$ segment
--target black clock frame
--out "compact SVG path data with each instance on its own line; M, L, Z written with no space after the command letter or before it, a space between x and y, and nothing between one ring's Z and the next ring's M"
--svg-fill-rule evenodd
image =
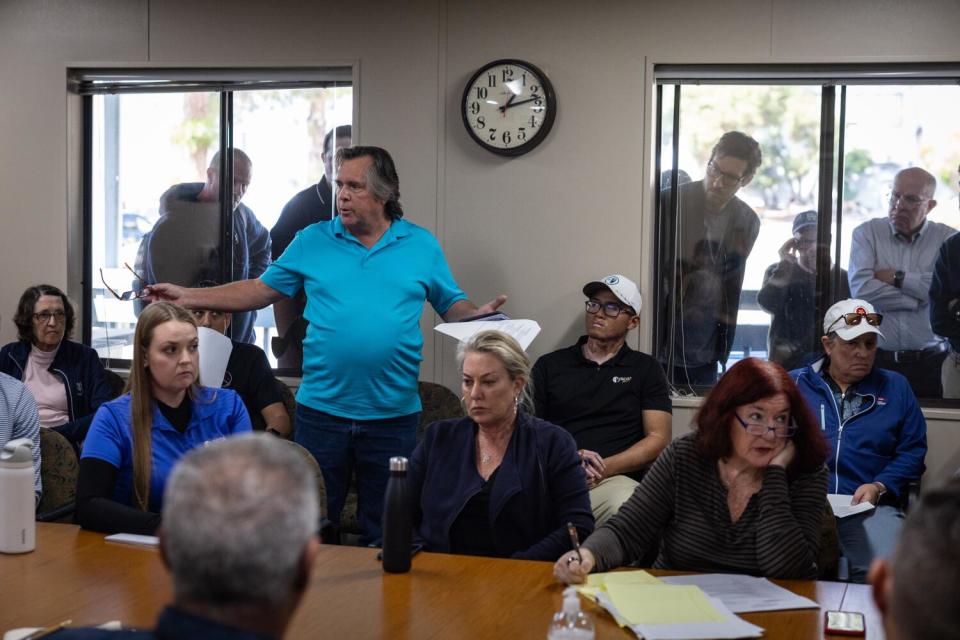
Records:
M547 76L539 67L523 60L506 58L493 61L484 65L475 72L465 85L461 100L461 115L464 126L472 140L486 150L498 155L509 157L515 157L527 153L542 143L552 128L556 115L557 105L555 92L552 84ZM472 86L479 77L494 67L507 64L518 65L526 68L538 76L540 80L547 112L539 131L532 137L520 145L510 148L502 148L489 145L485 140L480 138L474 131L467 117L466 108L468 96Z

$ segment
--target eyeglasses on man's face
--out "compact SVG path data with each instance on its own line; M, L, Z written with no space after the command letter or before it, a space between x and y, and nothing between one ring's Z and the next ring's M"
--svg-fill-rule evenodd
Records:
M882 323L883 315L879 313L861 313L853 312L844 314L835 320L828 328L827 333L830 333L839 322L843 321L846 326L858 326L861 322L865 320L869 326L879 327Z
M778 438L788 438L794 436L798 429L796 425L789 421L786 416L775 418L781 422L776 422L772 425L768 425L759 422L751 415L746 421L734 412L734 416L749 435L764 437L769 432L773 432L774 436Z
M52 318L57 324L63 323L67 313L63 310L56 310L54 311L44 311L32 314L34 320L41 324L48 324Z
M744 180L746 176L742 176L722 171L714 160L709 160L706 171L708 176L713 179L720 179L724 185L730 187L739 184Z
M631 310L614 302L608 302L602 303L596 300L587 300L585 303L586 311L591 314L596 314L602 309L605 316L612 318L616 318L622 313L632 314Z
M925 202L929 201L931 199L911 194L902 194L892 190L888 195L888 199L890 206L898 205L906 209L915 209Z
M104 276L103 269L99 269L102 283L113 296L120 300L125 301L141 298L147 295L144 289L147 285L145 279L138 274L125 262L124 267L132 273L136 277L140 284L140 290L131 290L120 293L111 287L106 281Z

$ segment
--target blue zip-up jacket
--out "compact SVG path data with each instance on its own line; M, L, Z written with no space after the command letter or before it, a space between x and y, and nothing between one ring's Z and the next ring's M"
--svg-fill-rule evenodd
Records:
M496 476L490 499L490 523L496 547L502 557L553 561L572 547L565 523L573 522L582 541L594 530L594 523L585 478L572 436L562 428L522 412L517 416L515 429ZM449 530L467 502L481 490L482 480L476 469L476 424L469 418L443 420L431 424L411 457L410 477L413 499L414 536L430 551L450 552Z
M62 380L66 391L70 422L56 429L71 441L79 445L85 438L94 414L101 404L111 399L111 390L97 352L84 345L63 339L48 371ZM31 343L22 340L5 345L0 352L0 371L22 381L31 349Z
M924 461L927 449L925 420L915 396L906 378L898 373L874 367L866 377L846 392L862 396L861 408L857 413L843 422L834 394L821 372L825 357L807 366L790 372L812 411L819 421L829 446L828 466L831 473L828 492L851 495L863 484L880 481L888 490L881 502L894 503L911 481L919 480L925 468Z

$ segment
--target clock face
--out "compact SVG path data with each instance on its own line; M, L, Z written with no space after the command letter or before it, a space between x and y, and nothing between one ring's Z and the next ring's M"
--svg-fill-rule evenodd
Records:
M464 125L474 141L490 151L501 155L514 156L528 152L542 142L552 127L556 113L556 101L552 85L542 71L532 64L518 60L505 59L490 63L479 70L466 85L462 101L462 113Z

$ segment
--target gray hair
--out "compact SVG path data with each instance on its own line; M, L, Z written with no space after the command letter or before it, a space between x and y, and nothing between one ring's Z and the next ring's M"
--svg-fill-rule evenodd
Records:
M458 344L457 361L459 371L462 376L464 359L467 353L481 353L493 355L503 364L511 380L521 378L525 381L518 402L529 411L533 410L531 364L528 356L518 342L512 337L505 333L494 330L480 331Z
M890 601L890 613L895 623L909 638L928 640L953 637L960 625L960 609L956 605L956 590L960 580L960 479L954 478L942 486L927 491L922 497L919 505L913 508L904 523L892 561L893 591Z
M336 153L335 160L335 165L338 171L344 161L365 157L370 158L371 162L366 171L366 179L367 187L376 198L384 203L384 210L390 220L396 220L402 218L404 212L400 203L399 178L392 157L385 149L373 146L353 146L339 149Z
M319 528L319 507L316 477L306 461L287 443L265 434L246 434L227 438L193 450L180 459L169 479L163 508L162 525L164 551L171 570L177 599L220 605L241 604L274 605L281 603L295 591L301 578L303 550Z

